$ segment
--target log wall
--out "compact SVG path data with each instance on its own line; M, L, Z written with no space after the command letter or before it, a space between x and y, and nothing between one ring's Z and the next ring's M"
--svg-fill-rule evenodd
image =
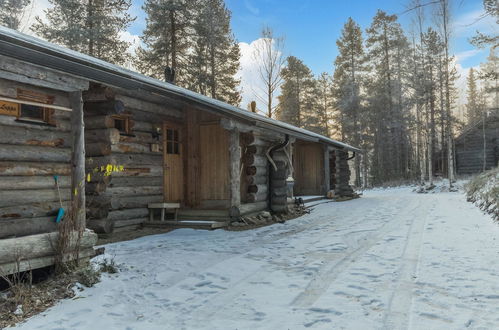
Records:
M86 162L86 171L91 174L90 182L87 183L87 212L88 226L100 233L110 233L114 230L125 227L135 227L148 220L148 203L163 202L163 150L161 125L165 120L182 122L181 112L161 104L147 101L128 95L119 90L112 90L108 88L94 88L85 95L85 130L87 155ZM121 133L114 126L114 121L111 116L113 107L104 106L100 104L120 101L124 106L124 112L130 115L132 131L128 134ZM112 164L112 173L102 173L101 169Z
M478 173L484 170L484 162L486 171L498 165L499 157L499 117L490 117L487 122L484 129L481 123L458 138L456 140L456 169L458 174L471 174ZM485 149L484 146L484 133L485 135Z
M70 199L71 177L71 112L58 110L54 110L53 117L53 125L23 122L19 121L13 116L0 115L0 238L17 237L52 232L57 230L55 219L60 205L58 191L55 184L54 175L58 176L60 190L63 206L67 211ZM54 97L54 104L69 107L68 93L7 80L0 78L0 96L16 98L17 88L43 93Z

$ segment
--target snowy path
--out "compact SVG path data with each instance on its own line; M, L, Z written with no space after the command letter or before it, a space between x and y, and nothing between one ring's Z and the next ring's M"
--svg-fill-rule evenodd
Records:
M125 269L118 274L105 276L97 286L80 293L77 299L62 302L42 315L36 316L18 327L24 329L312 329L499 329L499 226L472 205L460 193L416 194L405 188L368 192L363 198L353 201L317 205L311 214L287 223L244 232L178 230L173 232L106 246L107 257L113 256Z

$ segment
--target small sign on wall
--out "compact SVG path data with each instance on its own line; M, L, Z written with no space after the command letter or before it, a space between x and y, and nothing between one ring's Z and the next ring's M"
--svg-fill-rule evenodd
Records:
M0 115L3 115L14 116L18 117L19 113L19 108L20 108L19 104L11 102L4 101L0 100Z

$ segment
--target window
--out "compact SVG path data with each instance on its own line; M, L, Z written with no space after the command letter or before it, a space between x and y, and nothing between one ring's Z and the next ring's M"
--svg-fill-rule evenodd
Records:
M112 117L114 121L114 127L119 130L121 134L127 135L131 134L130 115L126 114L121 114L123 115L113 115Z
M44 123L51 125L56 125L53 119L54 109L45 108L41 106L24 104L20 104L20 110L18 114L18 120L29 121L31 122ZM46 95L44 94L22 89L17 89L17 99L22 100L47 104L52 104L54 100L53 96Z
M167 154L180 154L179 129L167 128L166 133L166 144Z

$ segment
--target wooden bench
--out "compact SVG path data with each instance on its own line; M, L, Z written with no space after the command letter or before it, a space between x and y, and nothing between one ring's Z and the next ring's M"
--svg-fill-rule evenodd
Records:
M149 220L150 222L154 222L154 209L160 209L161 211L161 216L159 221L164 222L165 220L165 214L167 210L174 215L174 220L177 221L177 217L178 209L180 208L180 204L178 203L150 203L152 204L148 204L149 214Z

